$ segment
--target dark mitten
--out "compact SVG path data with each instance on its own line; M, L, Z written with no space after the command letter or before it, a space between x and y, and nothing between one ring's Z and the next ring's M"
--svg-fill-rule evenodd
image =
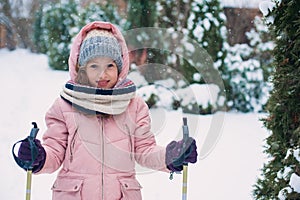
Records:
M46 158L46 154L45 150L38 139L34 139L34 142L37 148L37 154L36 158L32 164L32 172L35 173L41 170L44 165ZM23 160L24 161L31 161L32 159L32 157L30 145L29 141L26 139L27 140L23 140L21 144L19 149L18 154L19 159ZM25 167L24 169L26 170Z
M184 162L185 163L196 163L197 161L197 150L196 141L191 137L189 137L185 144L185 148L183 140L179 141L180 142L173 141L167 145L166 150L166 162L167 168L173 172L177 172L182 171Z

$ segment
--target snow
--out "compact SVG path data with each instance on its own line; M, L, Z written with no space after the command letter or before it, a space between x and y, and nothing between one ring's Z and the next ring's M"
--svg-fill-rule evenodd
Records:
M294 172L291 176L289 184L294 190L295 192L300 193L300 176L299 176L295 173Z
M169 111L159 108L151 110L153 129L159 145L165 145L172 140L181 139L181 123L183 115L187 117L190 133L196 139L200 156L197 163L189 165L188 172L188 200L202 199L211 200L241 200L253 199L251 192L266 158L263 152L264 140L268 134L259 119L265 114L252 113L244 114L231 112L227 113L219 112L213 115L202 115L183 114L179 111ZM18 167L12 156L11 148L15 142L26 137L29 133L32 121L36 121L41 129L37 139L40 139L45 128L44 117L45 113L54 101L58 97L63 85L67 81L69 76L68 72L55 71L50 69L47 64L47 59L45 55L31 53L23 48L11 52L3 48L0 52L1 73L0 80L2 93L1 104L2 117L0 123L0 136L1 180L0 184L1 190L0 199L20 199L25 198L26 173ZM137 168L137 178L143 187L142 191L144 200L150 200L181 199L181 174L175 174L173 180L169 180L169 174ZM51 187L56 177L56 173L48 175L34 175L32 181L32 200L51 200ZM292 181L300 177L293 177Z
M231 7L248 8L258 8L260 3L263 2L270 2L273 0L220 0L221 5L225 7Z
M286 200L286 193L291 193L292 191L293 190L289 187L285 187L287 188L283 188L279 193L278 196L279 200Z
M289 185L281 190L278 195L278 198L284 200L286 196L285 193L290 193L294 191L298 193L300 193L300 176L295 173L290 173L294 170L290 167L285 167L283 171L279 171L277 174L277 178L284 178L287 182L289 179ZM289 149L287 152L287 153L284 160L289 159L289 157L292 155L300 164L300 154L299 156L300 149L296 149L296 150ZM289 176L290 174L290 178Z
M278 172L277 174L277 178L282 179L288 180L287 179L289 174L292 170L292 168L291 167L287 167L285 166L283 170Z
M220 91L220 89L217 85L213 84L191 84L190 86L196 99L197 104L202 105L206 105L210 104L216 106L216 103L218 99L218 95Z
M294 151L293 154L293 155L298 162L300 163L300 149L298 149Z
M272 10L276 5L274 2L267 1L263 1L259 3L259 8L261 12L262 12L264 16L267 16L270 10L271 12Z
M286 198L286 193L292 193L293 191L299 193L300 193L300 175L299 177L296 173L292 173L289 181L289 186L288 186L284 188L279 192L278 197L281 200L285 200Z

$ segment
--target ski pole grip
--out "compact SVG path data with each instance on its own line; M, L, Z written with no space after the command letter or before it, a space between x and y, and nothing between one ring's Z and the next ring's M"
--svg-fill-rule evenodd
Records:
M185 143L188 139L189 135L189 130L187 124L187 119L185 116L183 119L183 127L182 125L183 131L183 137Z
M39 130L38 126L37 128L37 123L36 122L32 122L33 128L31 130L29 137L32 137L30 138L35 139Z
M183 119L183 127L182 125L183 131L183 151L184 153L187 149L187 143L189 136L189 131L187 123L187 119L185 116ZM186 161L185 163L184 161L183 165L187 165Z

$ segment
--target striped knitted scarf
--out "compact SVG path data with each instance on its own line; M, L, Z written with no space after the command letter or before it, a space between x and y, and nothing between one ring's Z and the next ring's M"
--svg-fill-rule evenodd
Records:
M116 115L124 112L129 104L131 99L135 97L136 87L132 81L128 79L123 80L117 87L110 89L103 89L90 87L81 85L71 82L67 82L64 87L60 95L65 101L69 103L77 109L82 111L88 114L103 114Z

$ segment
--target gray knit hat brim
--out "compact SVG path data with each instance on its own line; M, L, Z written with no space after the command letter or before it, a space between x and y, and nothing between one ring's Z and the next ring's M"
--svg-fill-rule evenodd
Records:
M109 57L113 59L117 66L119 74L121 72L123 63L122 60L122 55L120 46L116 38L114 37L108 37L104 35L100 36L90 37L83 41L82 46L81 44L80 51L78 61L79 66L85 66L90 60L95 58L98 57Z

